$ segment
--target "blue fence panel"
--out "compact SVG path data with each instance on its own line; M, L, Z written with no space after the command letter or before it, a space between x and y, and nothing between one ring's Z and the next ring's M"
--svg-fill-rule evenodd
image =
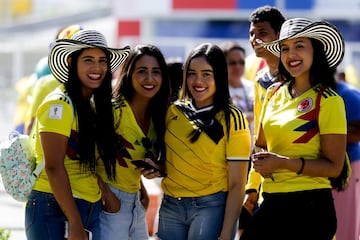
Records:
M275 5L275 0L236 0L236 8L239 9L254 9L261 6L266 5L276 6Z

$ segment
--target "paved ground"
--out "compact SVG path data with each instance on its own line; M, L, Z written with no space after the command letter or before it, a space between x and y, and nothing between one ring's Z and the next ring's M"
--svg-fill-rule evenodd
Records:
M5 192L1 179L0 180L0 229L7 229L11 230L10 240L24 240L26 239L24 231L24 204L15 200Z

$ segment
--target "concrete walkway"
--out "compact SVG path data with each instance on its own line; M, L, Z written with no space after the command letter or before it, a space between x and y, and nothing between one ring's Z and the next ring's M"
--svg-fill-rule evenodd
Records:
M11 231L10 240L26 240L24 229L24 213L25 215L24 203L19 202L15 200L9 195L5 191L0 177L0 229L5 229Z

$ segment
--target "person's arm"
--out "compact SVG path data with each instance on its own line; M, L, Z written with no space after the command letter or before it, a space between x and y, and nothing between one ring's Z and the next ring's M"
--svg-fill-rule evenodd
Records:
M356 143L360 141L360 120L355 120L357 121L350 121L349 125L348 123L347 136L347 143Z
M64 165L64 161L66 153L68 139L67 137L56 133L46 132L41 132L40 135L41 143L44 155L46 173L48 177L52 191L63 212L67 218L69 225L69 240L73 240L77 239L86 240L87 238L78 209L73 198L68 175Z
M259 190L262 182L262 178L260 174L257 172L255 170L252 166L249 172L247 183L245 187L245 192L244 207L252 214L254 209L257 204L259 197Z
M274 172L278 169L287 169L291 171L305 175L316 177L338 177L342 169L345 160L346 142L346 135L342 134L326 134L320 136L322 155L319 159L304 159L304 166L302 166L301 153L299 158L290 158L287 156L282 156L274 153L266 152L260 152L255 155L257 156L253 161L255 170L263 174ZM261 160L256 160L257 158L261 158Z
M235 229L236 223L238 220L240 214L245 193L245 186L247 178L248 166L248 161L228 161L228 173L229 189L225 209L225 213L224 220L220 237L220 239L225 240L231 240Z
M29 123L25 126L24 133L28 135L30 135L32 130L35 119L35 117L31 117L29 120Z
M140 200L145 209L147 210L149 205L149 200L150 202L149 197L147 191L144 185L142 179L140 182L141 186L140 191L141 197L140 195Z

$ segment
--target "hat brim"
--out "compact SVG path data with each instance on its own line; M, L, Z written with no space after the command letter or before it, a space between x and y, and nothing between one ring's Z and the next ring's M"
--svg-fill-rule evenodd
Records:
M98 46L84 43L76 40L70 39L58 39L55 43L50 52L48 60L49 67L52 73L56 79L62 83L68 82L69 69L68 64L68 57L73 53L79 50L86 48L98 48L106 50L110 53L110 63L111 73L115 72L118 68L126 59L130 53L130 47L128 46L118 49Z
M325 55L328 62L330 68L334 68L341 63L343 59L345 46L343 38L339 31L332 25L326 22L322 21L320 22L315 22L309 25L302 29L298 32L284 38L281 38L275 41L268 43L261 43L262 46L278 57L280 57L280 45L281 41L291 39L303 37L316 39L321 42L324 47Z

